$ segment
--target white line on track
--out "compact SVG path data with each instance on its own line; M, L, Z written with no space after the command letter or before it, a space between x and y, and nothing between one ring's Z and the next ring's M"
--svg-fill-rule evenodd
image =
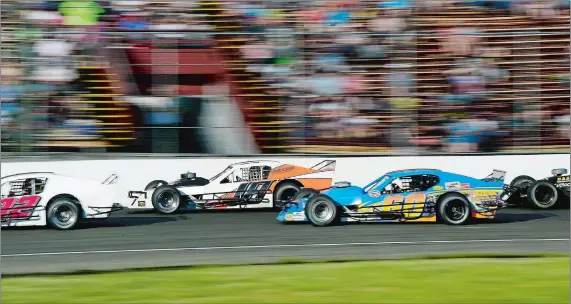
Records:
M2 254L1 258L18 257L49 256L64 255L106 254L129 253L173 252L180 251L204 251L227 250L254 249L289 248L333 247L368 246L391 245L417 245L440 244L494 243L535 242L557 242L570 241L570 239L563 239L499 239L477 240L442 240L420 241L390 241L384 242L340 243L306 244L285 244L263 245L226 246L208 247L194 247L172 248L127 249L109 250L80 251L58 252L23 253L13 254Z

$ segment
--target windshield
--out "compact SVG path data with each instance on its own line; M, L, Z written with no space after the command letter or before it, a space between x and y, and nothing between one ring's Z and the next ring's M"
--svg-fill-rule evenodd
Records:
M230 172L233 168L232 166L228 166L227 168L218 174L213 177L209 180L211 182L217 179L221 176L225 174L229 174Z
M390 177L391 176L385 175L380 179L375 182L373 182L368 185L364 188L364 192L368 192L373 189L386 182Z

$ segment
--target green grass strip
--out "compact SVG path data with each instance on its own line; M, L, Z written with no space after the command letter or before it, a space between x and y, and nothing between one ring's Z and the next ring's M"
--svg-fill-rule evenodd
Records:
M320 263L342 263L351 262L374 261L414 260L421 259L461 259L482 258L505 259L511 259L557 257L571 257L569 253L461 253L415 255L409 255L398 258L394 258L344 259L328 259L318 258L309 260L301 258L282 258L273 262L253 263L243 264L245 263L233 264L226 263L224 264L201 264L181 266L168 266L152 267L130 268L116 268L100 270L86 269L79 269L74 271L52 272L3 273L1 278L39 277L53 276L72 275L98 274L124 272L153 271L178 270L182 269L199 268L242 266L251 265L270 265Z
M496 258L418 259L329 263L313 263L270 265L195 267L174 270L122 272L97 274L10 278L2 280L2 303L9 303L216 303L440 303L569 303L570 262L569 257L543 257L539 258Z

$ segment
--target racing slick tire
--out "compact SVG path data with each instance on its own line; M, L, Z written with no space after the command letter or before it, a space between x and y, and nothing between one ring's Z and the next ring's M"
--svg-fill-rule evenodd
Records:
M169 183L163 180L155 180L146 185L148 186L146 186L144 189L146 191L157 188L158 187L162 185L166 185Z
M557 204L558 200L558 191L556 187L552 184L546 181L538 181L528 188L527 194L528 202L532 207L539 209L548 209L553 208Z
M468 224L471 220L471 207L470 203L465 196L455 193L449 193L451 194L446 194L438 204L437 207L437 217L443 222L449 225L461 225Z
M273 201L273 208L281 208L289 201L299 192L301 188L296 184L292 182L285 182L280 184L276 190L274 194Z
M172 214L177 212L181 207L182 198L179 191L175 187L168 185L162 185L157 188L153 193L152 198L152 202L154 209L160 213L165 214Z
M527 203L527 198L521 197L527 195L527 191L532 184L536 182L535 178L525 175L520 175L513 179L510 183L510 187L519 189L509 198L508 202L513 204L520 205Z
M49 203L46 212L46 219L49 226L58 230L70 230L74 228L79 221L80 217L80 209L77 204L77 201L70 197L60 197Z
M307 219L313 226L318 227L332 226L338 223L340 218L338 212L338 208L334 202L328 197L323 195L316 195L309 199L309 200L305 206L305 214Z

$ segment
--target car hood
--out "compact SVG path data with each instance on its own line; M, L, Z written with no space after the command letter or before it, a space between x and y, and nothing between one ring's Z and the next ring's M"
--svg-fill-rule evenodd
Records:
M351 205L356 203L360 203L362 195L364 194L364 190L360 187L354 186L338 188L332 188L323 192L323 194L328 196L336 202L341 205Z

